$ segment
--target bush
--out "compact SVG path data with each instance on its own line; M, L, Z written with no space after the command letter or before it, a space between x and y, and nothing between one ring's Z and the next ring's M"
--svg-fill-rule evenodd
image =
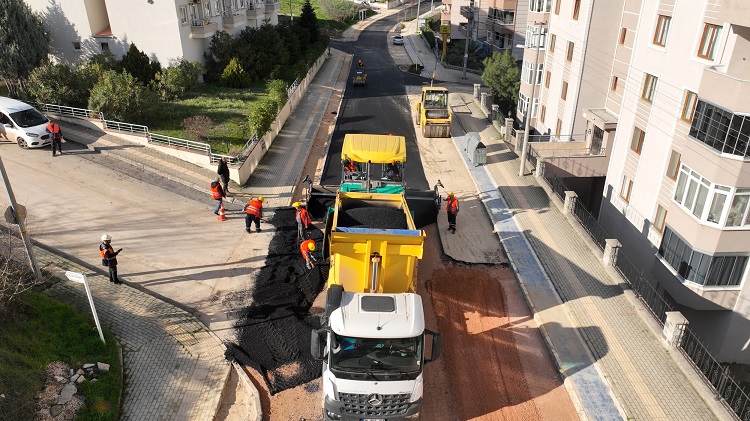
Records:
M208 138L208 133L210 133L213 127L214 120L207 116L194 116L183 119L182 126L186 133L192 136L195 141L200 141L204 138L210 141Z
M224 70L221 75L221 85L234 88L246 88L250 86L251 82L251 77L242 67L237 58L232 58L231 60Z
M85 77L79 77L78 72L67 64L59 63L61 64L46 64L36 68L31 73L26 85L29 94L33 100L42 103L60 104L75 107L87 107L89 91L93 86L93 81Z
M94 86L89 99L89 108L104 112L104 118L142 124L148 123L157 109L158 101L156 94L149 90L136 80L133 76L126 72L119 73L111 70L105 72Z
M238 47L238 41L224 31L219 31L212 37L208 51L204 53L206 74L203 78L207 81L219 81L222 73L229 63L232 58L236 56Z
M258 138L262 136L269 131L272 123L276 117L277 110L276 103L272 100L267 98L258 102L252 110L249 119L249 127L251 132L255 132Z
M198 83L198 79L202 71L202 65L197 62L190 62L181 58L177 65L163 69L157 74L152 84L153 89L156 90L164 101L172 101L181 97L185 92L190 90Z
M288 98L287 86L285 82L281 80L276 79L271 81L268 85L266 91L268 94L270 100L276 104L276 111L280 110L286 102Z
M354 19L357 15L360 6L352 1L346 0L319 0L319 4L323 12L331 17L335 21L342 23L350 19Z
M132 75L146 87L154 78L161 69L161 67L158 61L151 61L146 54L138 49L135 44L131 44L129 49L120 62L121 68Z

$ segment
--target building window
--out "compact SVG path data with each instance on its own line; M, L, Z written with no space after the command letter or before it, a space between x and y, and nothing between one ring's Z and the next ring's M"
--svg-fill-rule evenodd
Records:
M539 104L540 98L534 98L532 106L532 112L531 116L532 118L536 118L538 115L539 108Z
M705 207L706 201L710 191L711 185L710 181L706 179L696 172L687 167L683 163L681 166L675 190L674 200L699 219L702 219Z
M541 83L543 71L543 63L538 63L536 71L535 71L533 63L528 62L524 61L522 67L522 73L521 78L525 83L530 84L537 84Z
M73 49L76 51L80 51L81 49L81 43L77 41L76 42L72 42Z
M556 135L559 137L561 135L562 125L562 120L560 119L558 119L556 125Z
M220 16L222 11L221 8L220 1L218 0L214 0L214 16Z
M578 20L580 11L580 7L581 3L580 0L575 0L574 3L574 7L572 17L574 20Z
M540 120L543 124L546 116L546 106L542 105L541 107L540 116Z
M566 60L568 61L572 61L574 48L574 43L570 41L569 41L567 45Z
M549 88L550 84L551 76L551 72L549 71L546 72L545 84L545 88Z
M109 44L106 42L101 42L100 44L102 52L111 50L109 48Z
M554 52L555 46L556 36L555 34L551 34L550 36L549 49L550 52Z
M714 105L705 102L699 99L696 104L689 135L699 141L720 152L744 157L748 156L748 140L750 136L750 116L738 115Z
M689 122L692 120L695 110L698 98L697 94L686 89L684 97L682 110L681 115L681 119Z
M561 0L555 0L555 6L554 13L557 15L561 14L560 13L560 6Z
M204 18L208 18L212 15L211 12L211 5L210 1L208 2L203 3L204 9Z
M738 227L750 225L750 212L748 212L748 203L750 203L750 188L737 188L735 191L725 224L728 227Z
M658 15L657 22L653 39L653 44L663 47L665 46L671 20L671 16Z
M561 93L561 99L566 100L567 96L568 87L568 83L565 81L563 81Z
M653 102L653 99L656 85L658 78L650 74L646 73L641 97L645 100L649 102Z
M624 45L625 43L626 36L627 32L627 29L625 28L621 28L620 33L619 40L619 44Z
M551 0L531 0L529 3L530 11L535 12L542 13L549 12L551 8Z
M692 246L677 235L670 227L666 225L658 253L665 262L675 270L679 276L688 281L704 286L740 286L747 265L748 257L741 255L729 255L713 256L694 250Z
M611 90L616 92L617 88L618 81L618 77L613 75L611 85Z
M676 180L678 175L681 161L681 153L674 151L672 151L668 165L667 171L666 175L671 179Z
M525 47L530 48L534 48L538 46L543 49L546 44L546 34L545 30L536 25L527 25Z
M709 24L705 24L701 38L697 55L702 58L713 61L720 33L721 26Z
M515 21L515 10L506 10L490 7L488 10L488 18L491 22L503 25L513 25Z
M636 126L635 128L631 142L631 148L635 153L640 155L641 153L645 137L645 132Z
M654 229L661 233L664 231L666 218L667 214L667 210L662 206L658 205L653 225Z
M519 92L518 109L521 114L525 116L526 116L529 104L529 98L524 95L523 93Z
M188 15L188 10L186 6L180 6L179 10L180 16L180 23L184 25L188 23L189 22Z
M633 182L625 175L623 177L619 195L625 202L629 203L630 198L632 189Z

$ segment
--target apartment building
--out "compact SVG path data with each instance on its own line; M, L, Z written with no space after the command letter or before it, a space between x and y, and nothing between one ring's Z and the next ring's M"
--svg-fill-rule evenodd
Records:
M131 43L165 66L175 59L184 58L190 61L203 61L203 54L209 46L210 38L217 32L222 30L234 35L246 27L258 27L267 22L274 25L278 24L279 0L153 0L131 1L103 0L26 0L33 11L40 13L50 34L50 52L53 60L73 63L104 51L110 51L118 57L126 53Z
M527 37L527 21L532 10L551 0L443 0L442 4L448 7L453 32L452 39L465 39L467 19L469 9L475 9L475 22L470 35L472 40L482 43L485 47L485 52L489 55L499 51L510 51L520 61L525 50L517 45L523 45Z
M548 164L544 166L586 197L583 205L591 209L610 238L618 238L627 254L666 301L688 318L691 329L721 361L750 363L750 285L747 262L750 255L750 103L746 99L750 92L750 3L731 0L624 0L601 2L586 0L553 0L543 70L545 76L538 89L539 109L530 123L545 143L532 143L535 153ZM522 98L529 89L533 67L528 50L524 56L525 79L520 90ZM528 107L519 105L521 115Z

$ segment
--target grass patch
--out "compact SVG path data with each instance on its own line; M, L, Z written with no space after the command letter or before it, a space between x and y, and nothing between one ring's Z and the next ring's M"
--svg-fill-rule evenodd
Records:
M155 122L149 126L149 130L155 133L191 140L207 141L212 144L212 150L216 153L225 154L244 145L251 134L248 127L248 118L255 102L266 97L266 82L258 82L248 89L235 89L223 87L214 83L208 83L200 85L186 94L184 98L174 102L163 104L162 111ZM202 115L210 117L214 122L214 127L207 133L208 139L199 139L191 138L181 126L184 118Z
M9 305L9 312L0 316L0 391L7 398L0 401L0 412L3 420L33 420L36 408L35 394L44 386L46 365L54 361L62 361L74 367L87 363L105 362L111 365L109 372L102 374L96 383L85 382L76 386L85 397L84 405L79 411L77 420L117 420L120 412L119 396L123 386L120 375L121 369L115 338L105 329L106 346L100 341L96 328L89 315L78 313L74 308L37 292L31 292L23 295Z

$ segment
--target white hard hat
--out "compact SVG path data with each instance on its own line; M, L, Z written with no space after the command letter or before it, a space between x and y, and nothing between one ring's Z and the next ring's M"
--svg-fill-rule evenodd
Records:
M101 241L109 241L111 240L111 236L107 234L103 234L101 237Z

